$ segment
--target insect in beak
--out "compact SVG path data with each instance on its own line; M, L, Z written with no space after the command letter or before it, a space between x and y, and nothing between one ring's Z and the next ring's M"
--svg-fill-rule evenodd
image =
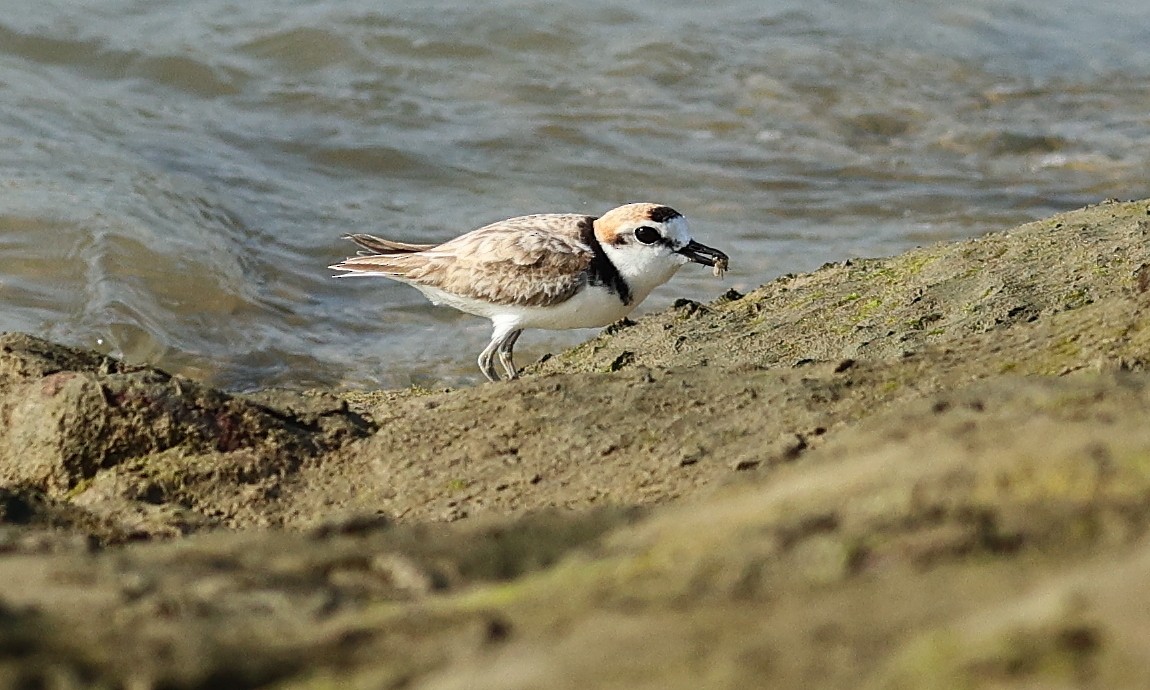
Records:
M688 244L675 251L693 262L714 267L714 274L720 278L727 269L729 258L725 253L692 240Z

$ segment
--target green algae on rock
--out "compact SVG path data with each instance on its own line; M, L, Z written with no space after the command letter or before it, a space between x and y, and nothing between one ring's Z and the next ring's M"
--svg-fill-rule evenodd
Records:
M165 374L21 336L0 339L0 574L0 645L20 651L0 664L0 684L60 687L395 687L444 688L823 687L1141 687L1150 655L1147 535L1150 530L1150 201L1105 204L975 240L921 249L888 259L852 260L703 305L685 302L548 360L521 381L450 391L282 392L233 397ZM118 541L203 531L213 532L123 546Z

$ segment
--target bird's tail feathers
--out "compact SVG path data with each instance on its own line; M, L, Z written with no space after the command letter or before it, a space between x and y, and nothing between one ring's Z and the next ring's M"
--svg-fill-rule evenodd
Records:
M435 248L436 244L418 244L401 242L389 240L368 234L357 233L344 235L343 239L350 240L367 252L360 251L358 255L394 255L415 253Z

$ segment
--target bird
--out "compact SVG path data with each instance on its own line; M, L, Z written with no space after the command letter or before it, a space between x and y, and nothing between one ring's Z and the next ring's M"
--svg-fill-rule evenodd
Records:
M606 326L622 319L688 262L712 267L717 278L728 268L729 257L723 252L693 240L685 217L669 206L652 203L632 203L613 208L599 217L570 213L547 213L520 216L492 223L439 244L417 244L395 241L360 233L342 236L364 250L328 268L343 272L334 277L381 276L416 287L435 305L442 305L492 320L492 339L478 357L478 366L488 382L501 380L494 363L497 357L507 381L519 377L513 361L513 347L525 328L557 330Z

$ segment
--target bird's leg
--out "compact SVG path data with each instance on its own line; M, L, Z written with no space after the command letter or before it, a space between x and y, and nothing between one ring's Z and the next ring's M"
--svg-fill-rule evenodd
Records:
M517 340L522 333L522 329L517 329L510 332L502 341L497 350L500 363L507 375L508 380L519 378L513 360L513 348Z
M478 358L478 364L482 372L488 381L496 382L499 378L495 368L493 360L500 342L496 333L492 338L490 342L481 353Z
M496 323L494 329L491 340L478 358L478 364L485 377L490 381L498 381L499 377L493 361L497 353L506 371L507 364L510 359L510 349L518 335L518 330L512 325L505 323ZM508 372L510 378L515 378L513 367ZM505 361L503 349L507 349L507 358Z

